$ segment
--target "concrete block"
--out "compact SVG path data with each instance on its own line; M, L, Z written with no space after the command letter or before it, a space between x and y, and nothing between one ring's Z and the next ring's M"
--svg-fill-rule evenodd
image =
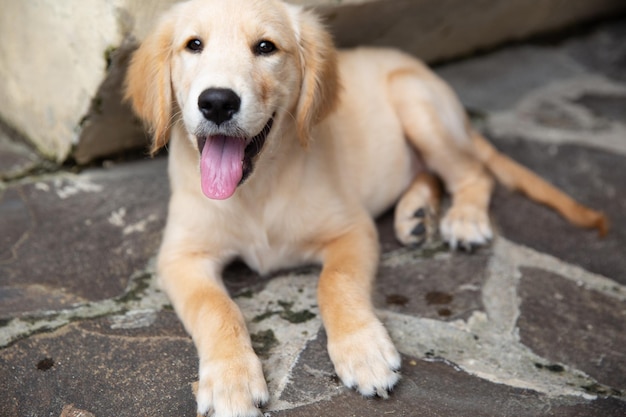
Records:
M34 144L41 154L58 162L64 161L77 150L81 163L102 155L99 149L104 148L108 154L128 147L127 134L133 127L128 121L127 110L118 119L119 95L119 83L111 85L110 78L120 79L113 53L136 31L143 29L142 22L151 22L172 0L163 0L146 3L135 0L73 0L60 2L52 0L22 1L0 0L0 37L6 41L0 44L0 76L3 82L0 88L0 118ZM113 117L106 117L98 128L92 126L92 121L97 121L105 109ZM94 128L102 133L92 138ZM89 150L84 149L83 140L90 144ZM137 146L137 139L132 139L132 145ZM99 128L109 125L110 130Z
M138 40L143 37L158 15L176 0L159 0L148 2L137 0L71 0L60 2L52 0L20 1L0 0L0 38L10 41L0 42L0 76L4 81L0 87L0 117L27 139L47 158L60 162L72 158L81 163L144 145L147 141L139 123L132 118L128 107L120 103L120 88L129 55ZM540 2L484 0L468 1L460 0L293 0L301 5L317 7L326 18L339 46L351 46L365 44L397 46L429 61L450 58L508 41L563 27L581 21L626 11L626 3L622 0L545 0Z

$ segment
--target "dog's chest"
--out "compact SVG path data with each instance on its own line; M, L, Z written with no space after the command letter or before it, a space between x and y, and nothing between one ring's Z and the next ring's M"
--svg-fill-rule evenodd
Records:
M267 239L260 239L257 234L257 241L249 241L240 248L240 256L247 265L261 274L265 274L277 270L296 266L312 262L316 260L315 252L304 249L299 245L292 243L271 241Z
M239 226L239 232L234 243L237 255L253 269L262 274L277 270L320 261L320 241L325 236L333 235L348 222L344 215L336 215L343 212L340 201L322 193L314 187L308 187L313 190L307 193L295 192L280 192L274 188L271 198L263 200L259 198L245 203L245 214L239 212L236 222Z

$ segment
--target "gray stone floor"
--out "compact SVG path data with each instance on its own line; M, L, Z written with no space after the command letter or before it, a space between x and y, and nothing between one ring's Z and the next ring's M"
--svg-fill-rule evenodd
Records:
M479 126L498 147L586 203L605 211L613 224L609 236L600 240L594 232L575 229L549 210L499 187L491 205L497 237L491 245L472 254L451 252L440 243L419 251L402 248L393 239L390 214L378 221L384 250L374 301L403 357L402 380L389 400L364 399L340 385L328 358L315 298L316 268L304 268L260 278L241 265L232 265L225 276L230 290L245 314L273 396L265 411L267 416L626 416L626 223L622 217L626 207L626 20L619 19L552 43L526 43L436 68L457 90ZM168 191L165 158L114 163L74 172L70 169L53 170L6 134L0 140L0 416L194 416L193 383L196 379L197 353L163 294L154 286L153 263L164 221Z

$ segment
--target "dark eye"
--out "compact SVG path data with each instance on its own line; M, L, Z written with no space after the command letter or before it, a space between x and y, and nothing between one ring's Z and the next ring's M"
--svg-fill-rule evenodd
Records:
M202 41L196 38L193 38L188 41L186 45L186 49L191 52L196 53L200 53L203 49L203 45Z
M271 54L277 50L275 44L270 41L265 40L261 40L255 47L254 50L257 55L267 55Z

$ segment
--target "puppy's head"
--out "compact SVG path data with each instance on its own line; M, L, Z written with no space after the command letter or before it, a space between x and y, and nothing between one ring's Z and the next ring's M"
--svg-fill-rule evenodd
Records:
M279 127L295 123L295 132L304 146L308 143L311 128L332 110L337 100L338 86L335 51L331 38L313 14L275 0L194 0L175 5L162 19L133 56L126 80L126 95L136 112L147 124L153 134L152 152L156 151L167 143L172 124L182 122L189 138L198 149L202 189L207 198L227 199L251 173L255 162L270 142L289 139L278 137Z

